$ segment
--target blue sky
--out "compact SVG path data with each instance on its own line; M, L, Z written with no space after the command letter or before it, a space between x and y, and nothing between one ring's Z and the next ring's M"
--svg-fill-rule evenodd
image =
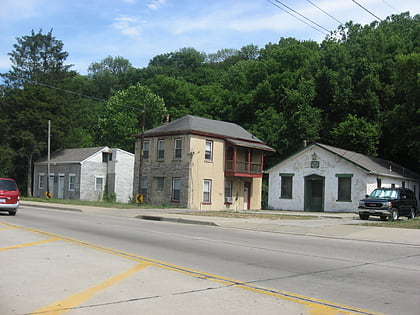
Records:
M276 0L74 0L0 0L0 72L7 72L10 68L9 56L17 37L30 35L32 29L36 32L42 29L44 34L53 28L53 35L64 43L64 50L70 53L66 64L73 64L73 70L85 75L91 62L99 62L108 56L120 56L128 59L134 67L145 67L154 56L179 50L184 47L191 47L206 53L213 53L220 49L229 48L239 49L247 44L254 44L261 48L268 43L277 43L281 37L293 37L300 40L315 40L319 42L325 38L325 30L335 30L339 24L336 20L343 22L351 21L365 25L376 19L351 0ZM356 0L356 1L382 20L392 14L409 11L411 16L420 13L420 0ZM306 24L271 3L286 9L281 3L285 4L303 16L292 13L308 24ZM312 25L306 18L316 22L318 26ZM325 14L316 6L329 13Z

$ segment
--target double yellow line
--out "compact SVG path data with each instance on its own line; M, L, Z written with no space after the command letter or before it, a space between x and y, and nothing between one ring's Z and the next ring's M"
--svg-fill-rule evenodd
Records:
M324 300L312 298L280 290L275 290L257 286L249 283L236 280L202 272L170 264L140 256L86 242L35 229L16 226L11 224L3 223L10 228L16 228L42 235L49 238L46 240L8 247L4 248L0 248L0 251L9 249L35 245L52 241L60 240L83 246L138 262L134 267L99 284L67 298L53 303L30 314L41 314L56 315L64 313L79 305L100 291L105 289L123 280L139 270L142 270L149 266L154 266L169 270L179 272L191 276L203 278L216 282L261 294L267 295L301 304L305 306L309 314L314 315L355 314L367 314L378 315L378 313L339 304Z

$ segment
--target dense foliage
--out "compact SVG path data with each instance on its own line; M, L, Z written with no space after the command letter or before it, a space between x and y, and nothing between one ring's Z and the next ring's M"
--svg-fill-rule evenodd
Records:
M30 182L31 163L46 151L47 120L52 119L52 149L107 145L133 151L133 140L130 135L141 130L143 109L146 108L146 130L162 123L168 113L172 120L188 114L239 123L278 151L267 160L270 165L300 149L304 140L311 142L317 141L392 160L419 172L420 142L420 109L418 105L420 86L420 17L405 13L363 26L351 22L341 26L320 44L313 41L301 41L291 38L281 38L278 43L268 43L262 50L253 44L237 49L222 49L216 53L207 55L190 47L154 57L145 68L137 69L122 57L107 57L100 62L91 63L86 77L70 70L71 66L64 63L67 55L63 50L63 43L52 36L51 31L43 36L42 31L18 39L11 54L12 69L5 75L0 97L1 112L0 123L0 175L15 177L21 185Z

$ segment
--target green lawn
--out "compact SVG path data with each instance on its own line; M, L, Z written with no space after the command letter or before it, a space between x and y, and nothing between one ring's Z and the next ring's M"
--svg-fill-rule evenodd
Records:
M399 220L391 222L387 221L366 221L366 222L362 224L358 224L358 225L369 226L388 227L393 228L399 228L416 229L420 229L420 217L416 217L418 218L408 220L408 219L404 218L400 218Z
M53 204L55 203L60 204L92 206L110 208L125 209L144 208L159 208L148 204L144 203L139 205L134 203L122 203L102 201L84 201L78 200L56 199L49 199L30 197L21 197L21 201L29 201L42 202L48 204ZM164 207L159 207L160 209Z

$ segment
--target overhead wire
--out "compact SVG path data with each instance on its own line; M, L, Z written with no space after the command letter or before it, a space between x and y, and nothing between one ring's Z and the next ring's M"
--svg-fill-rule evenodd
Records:
M354 0L351 1L367 12L373 16L377 19L381 21L382 22L383 20L379 17L370 11L362 5L356 1Z
M314 6L325 14L333 19L341 25L345 24L339 20L331 14L326 11L313 2L309 0L305 0Z
M95 101L102 102L108 102L108 100L102 99L95 97L76 92L66 89L61 88L43 83L32 80L30 79L24 78L22 79L32 84L37 85L43 86L48 88L57 90L75 95L82 97L91 99ZM118 106L132 109L137 111L140 110L141 112L141 109L125 105L117 104L116 105Z
M329 35L330 31L316 23L305 17L296 11L277 0L266 0L266 1L280 9L287 13L293 17L312 28L321 33L324 35ZM296 13L303 17L307 20L325 30L326 32L323 31L308 23L302 19L295 15L290 12L291 11ZM281 4L290 10L290 11L289 11L280 6L275 2L277 2Z

